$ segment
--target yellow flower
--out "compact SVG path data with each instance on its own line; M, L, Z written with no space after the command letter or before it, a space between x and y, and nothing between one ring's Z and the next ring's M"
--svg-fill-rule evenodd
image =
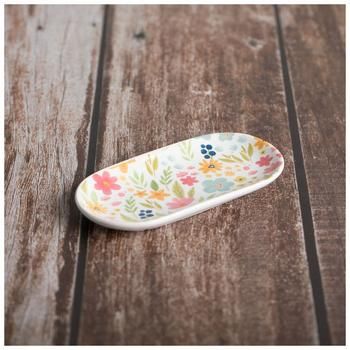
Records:
M246 178L242 176L238 176L235 178L235 182L239 183L237 184L241 184L245 183L246 179Z
M111 169L115 169L115 168L119 169L122 173L127 173L128 171L128 165L135 162L135 161L133 158L132 160L126 161L122 163L115 166L112 166Z
M137 196L141 198L142 198L147 195L147 192L145 191L138 191L134 194Z
M107 208L103 207L102 205L97 202L93 202L91 201L87 203L88 208L93 212L98 213L105 213L107 212Z
M260 150L265 147L268 143L261 139L257 138L254 139L256 139L255 146L256 147Z
M201 171L205 174L209 173L210 172L215 172L220 171L222 167L222 163L221 163L218 161L212 159L209 161L203 160L200 164L200 171Z
M234 176L235 173L233 171L229 170L225 172L225 175L228 176Z
M156 191L151 191L150 198L153 199L160 200L164 200L166 196L167 197L170 195L166 193L165 194L164 190L160 190Z

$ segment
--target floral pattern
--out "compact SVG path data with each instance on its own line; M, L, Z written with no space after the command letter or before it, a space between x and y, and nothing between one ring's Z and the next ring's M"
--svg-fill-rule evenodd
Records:
M78 199L86 211L94 215L116 220L133 222L144 221L170 214L181 209L261 181L271 176L283 166L283 157L277 149L268 143L260 139L249 135L230 133L206 135L168 146L160 151L154 151L131 159L102 170L85 179L80 185L77 192Z

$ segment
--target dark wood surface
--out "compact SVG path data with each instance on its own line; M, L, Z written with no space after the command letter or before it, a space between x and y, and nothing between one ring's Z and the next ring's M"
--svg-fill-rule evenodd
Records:
M345 75L345 6L94 6L7 6L5 22L6 149L5 172L6 344L298 344L345 344L345 339L345 226ZM183 221L145 232L124 232L105 229L80 216L73 200L75 188L82 179L93 171L165 145L202 134L221 131L232 131L248 133L270 141L283 153L286 163L282 176L267 188Z

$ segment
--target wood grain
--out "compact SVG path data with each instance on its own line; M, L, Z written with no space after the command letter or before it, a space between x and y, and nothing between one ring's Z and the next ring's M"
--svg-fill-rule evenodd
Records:
M287 55L291 76L299 125L309 191L318 253L332 340L333 344L345 344L345 6L282 6L280 10Z
M269 6L175 6L117 6L110 10L109 41L104 79L97 162L97 169L174 142L210 132L225 131L245 132L270 141L285 155L286 167L282 176L273 184L258 192L180 222L145 232L118 232L95 226L89 236L80 335L80 344L318 344L312 296L308 273L285 103L273 7Z
M67 342L72 299L72 292L79 234L79 215L73 201L74 189L84 176L87 145L103 13L99 6L31 6L6 6L6 17L5 118L5 137L6 141L5 178L6 194L5 221L6 239L5 249L6 265L5 269L6 289L6 344L63 344Z

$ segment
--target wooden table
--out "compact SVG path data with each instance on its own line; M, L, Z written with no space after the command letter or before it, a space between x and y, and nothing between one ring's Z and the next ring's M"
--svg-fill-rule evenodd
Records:
M345 344L345 129L345 6L97 6L6 6L6 95L5 251L6 265L6 344ZM270 141L283 153L286 163L282 176L267 188L183 221L153 230L135 233L113 231L93 224L81 216L74 202L74 193L78 184L93 171L168 144L199 135L219 131L231 131L248 133Z

